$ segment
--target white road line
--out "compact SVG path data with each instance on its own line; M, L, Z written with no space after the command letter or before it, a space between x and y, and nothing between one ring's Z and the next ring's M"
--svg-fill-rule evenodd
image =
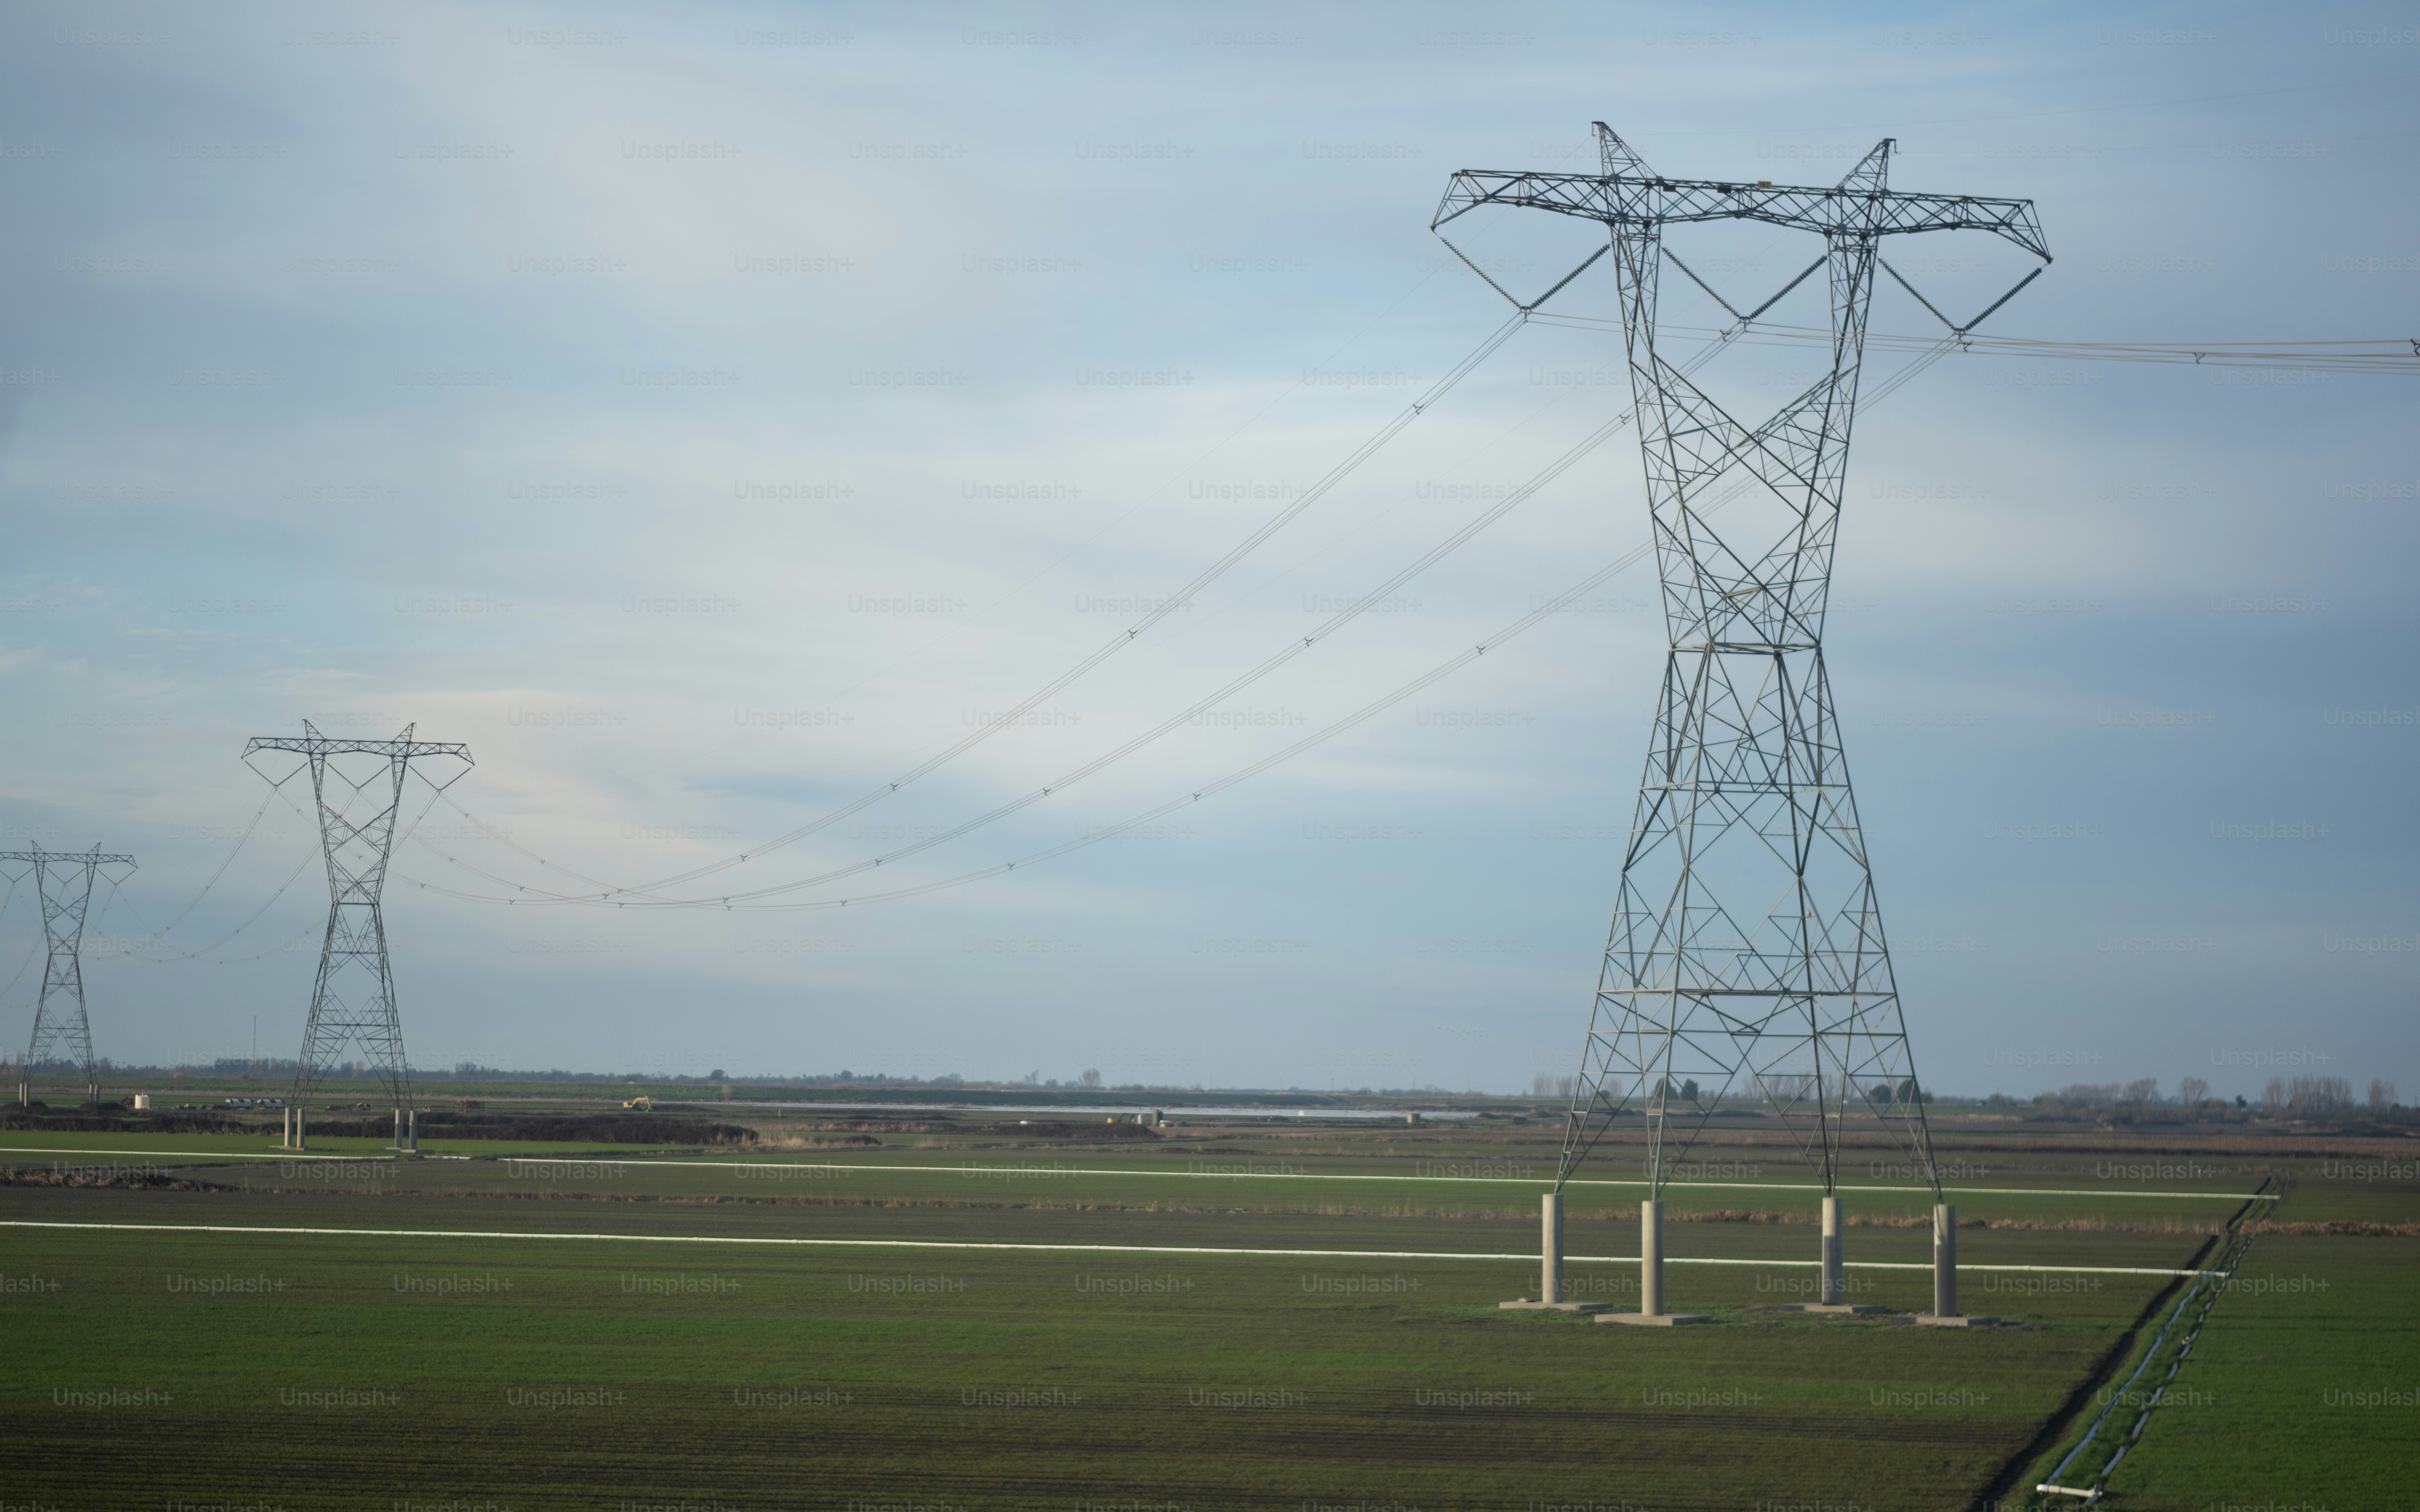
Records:
M830 1163L592 1159L577 1156L498 1157L504 1164L621 1165L639 1167L704 1167L977 1174L1001 1177L1110 1176L1213 1180L1295 1180L1549 1185L1544 1178L1433 1177L1369 1174L1256 1172L1233 1173L1094 1168L989 1166L951 1166ZM2277 1194L2161 1192L2123 1190L1943 1188L1945 1195L2074 1196L2226 1200L2277 1200ZM1823 1187L1802 1183L1759 1183L1666 1181L1667 1188L1821 1192ZM1647 1187L1645 1180L1575 1178L1565 1185ZM1841 1186L1837 1191L1930 1194L1931 1187Z
M199 1159L235 1159L301 1161L329 1160L347 1161L393 1160L395 1156L380 1153L348 1154L339 1153L317 1154L291 1151L269 1153L180 1150L142 1150L78 1149L50 1149L35 1147L0 1147L0 1153L177 1156Z
M856 1239L605 1234L144 1224L68 1223L0 1220L0 1227L38 1229L608 1242L1041 1252L1120 1253L1500 1261L1535 1261L1535 1253L1381 1252L1372 1251ZM2179 1276L2223 1273L2214 1272L2121 1267L1963 1264L1961 1271L2030 1272ZM1821 1266L1822 1260L1777 1260L1666 1257L1666 1263L1747 1266ZM1851 1268L1931 1271L1931 1262L1844 1262ZM1637 1257L1566 1256L1566 1261L1637 1265Z

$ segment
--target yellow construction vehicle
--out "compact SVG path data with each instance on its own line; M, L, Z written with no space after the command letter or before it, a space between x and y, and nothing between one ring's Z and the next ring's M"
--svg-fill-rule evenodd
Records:
M625 1102L622 1105L625 1109L644 1112L652 1112L652 1101L649 1096L642 1095Z

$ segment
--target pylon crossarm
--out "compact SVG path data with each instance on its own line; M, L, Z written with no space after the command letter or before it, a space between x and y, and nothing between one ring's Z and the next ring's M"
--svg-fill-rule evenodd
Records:
M427 756L452 756L470 764L472 760L465 744L399 740L375 741L311 735L302 737L282 736L258 736L249 739L242 754L247 757L261 751L283 751L318 757L345 754L367 754L407 759Z
M2047 262L2051 258L2029 200L1838 186L1768 186L1754 182L1675 179L1621 172L1594 176L1473 169L1454 173L1431 225L1432 231L1482 206L1498 205L1548 210L1624 229L1726 220L1750 220L1845 239L1953 230L1980 230L1999 236Z

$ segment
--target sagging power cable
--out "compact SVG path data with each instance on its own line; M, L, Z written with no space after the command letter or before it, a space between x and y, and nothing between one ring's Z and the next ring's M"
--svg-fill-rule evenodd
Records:
M631 886L614 886L573 872L522 847L466 812L464 816L486 834L541 865L604 889L597 894L577 896L527 888L533 899L597 903L639 901L651 905L720 906L715 901L661 898L660 889L696 881L794 843L866 809L955 760L1100 667L1146 632L1180 609L1350 476L1455 387L1527 323L1527 312L1519 312L1493 331L1452 369L1283 508L1118 635L991 721L884 784L849 803L751 849L679 873Z
M514 888L520 897L506 901L534 906L612 903L625 907L721 907L822 885L895 862L1001 820L1093 775L1164 736L1202 712L1239 693L1312 648L1472 539L1554 480L1631 422L1633 412L1624 410L1503 499L1384 582L1357 597L1309 636L1291 639L1256 667L1106 755L988 812L882 856L809 878L704 899L675 899L626 888L604 894L578 895L528 887L423 842L454 866L498 885ZM1728 333L1719 333L1682 364L1684 373L1697 371L1722 348ZM447 802L485 834L495 832L450 797Z
M1153 823L1249 779L1347 732L1525 633L1648 556L1653 548L1652 541L1640 544L1482 641L1322 729L1254 763L1122 822L1010 861L926 883L848 898L770 903L746 900L790 888L775 888L707 903L703 905L755 911L821 911L920 896L997 877L1047 861ZM1862 408L1879 404L1955 347L1953 340L1944 339L1864 395ZM509 904L525 901L489 896L402 877L424 890L468 901ZM1743 478L1694 512L1701 517L1710 517L1731 500L1758 485L1754 478ZM869 863L847 869L851 872L868 870Z

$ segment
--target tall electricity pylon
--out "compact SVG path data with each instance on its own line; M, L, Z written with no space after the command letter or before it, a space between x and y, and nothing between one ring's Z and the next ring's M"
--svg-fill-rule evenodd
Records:
M87 853L49 852L41 848L0 853L0 872L19 883L30 872L34 878L45 933L47 964L25 1063L26 1072L63 1049L85 1075L87 1101L97 1101L98 1084L80 962L81 942L96 873L126 868L109 877L114 886L136 866L132 856L103 855L97 844ZM30 1095L23 1081L20 1081L21 1103Z
M1626 1109L1643 1114L1649 1200L1642 1210L1642 1314L1661 1315L1660 1208L1670 1166L1737 1082L1776 1113L1821 1171L1825 1197L1824 1302L1840 1303L1838 1178L1845 1124L1854 1112L1895 1131L1940 1196L1938 1177L1821 646L1869 302L1885 237L1947 230L1991 231L2049 263L2030 201L1891 191L1888 138L1830 189L1664 178L1602 123L1596 123L1600 175L1466 171L1453 176L1432 229L1485 205L1518 206L1599 222L1609 231L1669 640L1665 676L1561 1155L1556 1191ZM1824 255L1742 321L1745 326L1819 268L1829 269L1830 369L1760 426L1734 420L1657 349L1658 277L1667 259L1721 301L1663 245L1668 225L1727 220L1755 221L1821 235ZM1962 328L1961 336L2040 273L2040 268ZM1746 480L1717 499L1713 488L1736 471Z
M243 752L245 763L276 786L307 770L316 800L331 896L331 909L292 1094L297 1111L350 1042L358 1041L401 1119L411 1106L411 1092L384 931L380 901L407 774L415 761L459 762L442 780L420 774L435 789L446 787L473 764L464 745L413 741L411 725L391 741L326 737L305 719L302 736L254 736ZM289 1122L290 1139L301 1134Z

